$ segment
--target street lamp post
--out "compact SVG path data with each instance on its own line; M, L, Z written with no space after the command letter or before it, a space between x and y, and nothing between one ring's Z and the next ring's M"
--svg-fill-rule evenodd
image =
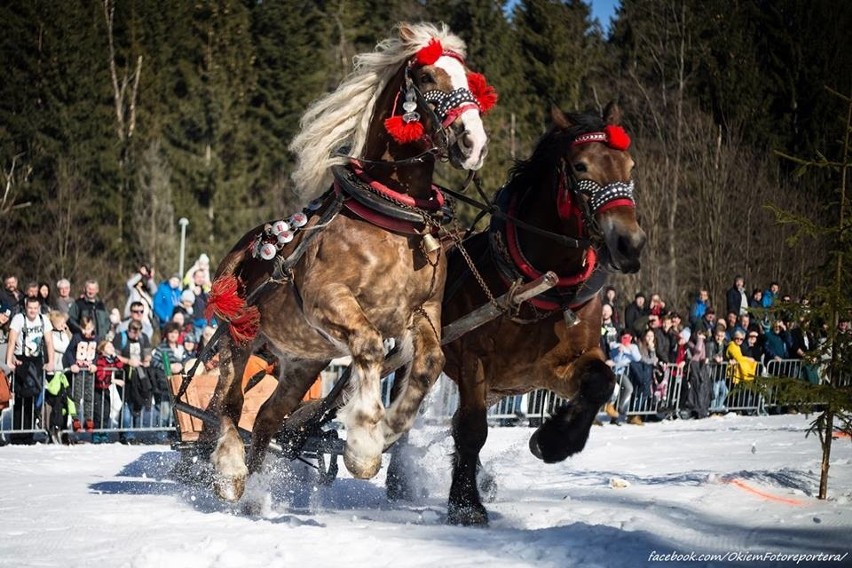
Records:
M190 222L186 217L181 217L178 222L181 228L180 249L179 256L180 254L179 263L179 274L182 281L184 273L185 251L186 228Z

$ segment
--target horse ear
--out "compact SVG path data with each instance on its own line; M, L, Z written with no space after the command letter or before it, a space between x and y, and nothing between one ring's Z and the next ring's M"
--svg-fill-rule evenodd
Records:
M400 39L406 44L410 44L414 43L415 39L415 35L408 22L402 22L398 24L399 35Z
M604 110L603 117L606 124L613 125L620 125L622 118L622 113L620 108L615 101L610 101L607 105Z
M566 130L572 126L570 119L564 114L564 112L555 105L551 105L551 118L555 126L562 130Z

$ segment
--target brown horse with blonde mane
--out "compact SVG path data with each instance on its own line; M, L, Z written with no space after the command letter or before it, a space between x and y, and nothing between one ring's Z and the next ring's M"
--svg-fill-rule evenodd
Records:
M601 318L600 291L610 271L637 272L646 236L636 221L631 172L635 163L627 150L631 140L620 126L620 110L612 103L601 117L590 114L565 114L554 108L552 128L540 140L531 158L515 165L509 180L495 197L499 212L493 215L489 230L466 239L464 245L488 288L484 290L460 253L450 254L443 314L445 325L489 302L489 298L505 292L515 281L530 281L550 270L560 276L557 287L523 304L517 313L506 314L470 332L445 347L446 373L459 384L460 405L452 420L455 449L448 515L450 524L487 525L488 517L475 482L479 455L487 436L487 408L502 398L542 388L551 390L571 402L554 412L531 436L530 450L546 463L560 462L583 449L596 414L613 392L615 378L599 346ZM396 450L388 472L388 496L404 494L408 489Z
M229 329L219 342L221 376L210 408L219 415L219 427L207 427L201 439L213 446L214 489L221 498L234 501L242 496L247 475L260 467L271 439L331 358L350 355L354 365L343 407L338 414L347 429L344 464L356 478L371 478L379 471L382 451L410 428L419 405L445 363L440 346L441 303L447 262L437 242L444 207L443 194L431 183L436 160L445 158L459 168L477 170L485 159L487 139L480 116L497 98L482 76L468 71L464 63L465 44L444 26L400 24L398 36L380 42L375 51L357 56L355 70L336 90L309 107L302 120L302 130L290 145L299 160L293 177L297 192L312 203L288 218L257 227L242 238L220 264L211 295L209 310ZM250 353L264 343L280 358L281 375L276 391L257 413L248 461L237 427L244 394L239 380ZM401 394L389 409L382 406L379 383L386 339L391 338L412 357Z

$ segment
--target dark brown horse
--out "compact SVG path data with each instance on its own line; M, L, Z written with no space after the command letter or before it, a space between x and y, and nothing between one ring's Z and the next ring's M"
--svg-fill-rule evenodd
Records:
M315 199L301 214L249 231L220 264L211 295L211 309L230 331L219 342L221 377L210 407L221 417L218 430L209 427L202 438L213 446L214 490L224 499L237 500L244 491L246 476L260 467L270 440L332 357L352 355L353 371L345 406L338 414L348 430L343 463L356 478L370 478L379 471L382 451L409 428L424 396L445 363L440 346L441 301L445 276L445 258L438 246L430 246L438 234L443 198L431 183L436 158L446 157L459 168L478 170L486 154L486 137L479 114L497 98L481 76L469 74L463 63L464 43L441 25L400 25L399 36L381 42L375 51L358 56L354 73L335 91L311 106L302 119L302 130L290 146L300 160L293 177L301 196ZM240 380L248 355L265 342L281 360L278 389L260 409L254 428L248 464L237 428L243 397ZM379 380L384 354L382 341L391 338L414 358L403 381L407 388L387 410L381 404ZM343 146L351 157L341 158L334 153ZM331 192L332 168L340 165Z
M554 109L554 125L538 144L531 158L515 166L509 180L495 198L502 214L493 216L489 231L472 236L463 242L492 295L502 294L517 279L528 281L548 270L560 275L559 286L521 307L520 313L503 315L445 347L445 372L459 384L460 405L453 419L455 450L448 520L457 524L487 524L488 518L476 485L478 457L487 437L486 409L503 397L547 388L571 401L543 423L529 440L532 453L547 463L559 462L583 449L596 414L612 393L615 379L599 347L601 306L599 293L610 271L637 272L645 237L635 218L631 173L634 163L628 151L629 138L619 126L620 112L611 104L602 118L592 115L566 115ZM450 254L443 314L444 323L450 323L489 301L487 295L460 254ZM389 469L388 491L391 496L402 489L396 451Z

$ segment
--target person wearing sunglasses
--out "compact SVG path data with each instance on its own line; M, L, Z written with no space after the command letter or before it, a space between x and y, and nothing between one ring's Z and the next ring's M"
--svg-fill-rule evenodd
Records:
M118 328L118 334L125 333L129 329L129 324L135 322L141 325L141 331L150 340L153 334L153 326L149 315L149 311L146 306L142 301L135 301L131 303L129 311L130 316L121 322Z

